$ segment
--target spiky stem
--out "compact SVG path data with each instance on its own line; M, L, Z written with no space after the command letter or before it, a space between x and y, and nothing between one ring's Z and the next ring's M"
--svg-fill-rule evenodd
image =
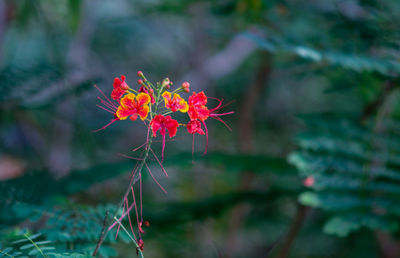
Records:
M148 136L148 140L145 145L145 152L143 158L139 161L141 162L138 166L132 177L123 197L119 203L116 210L113 215L109 219L106 213L101 234L100 234L98 242L94 251L92 255L94 257L97 255L98 251L112 227L113 222L113 218L116 217L119 212L123 206L131 190L131 188L136 182L136 178L141 176L141 172L143 168L146 164L146 161L149 155L151 149L151 145L153 140L153 136L151 133L150 137ZM161 95L163 88L161 87L157 87L156 96L156 100L153 111L150 104L150 121L153 117L153 115L157 114L159 104L161 100ZM156 88L149 81L151 88ZM150 124L148 130L148 135L150 131Z
M95 249L92 255L94 258L97 254L99 249L103 243L107 235L111 229L109 228L113 222L113 218L116 217L119 212L123 206L123 205L131 190L131 187L135 184L137 180L135 180L136 176L140 174L144 166L149 154L151 145L152 143L152 138L154 137L149 137L149 140L147 145L146 146L145 152L143 158L140 163L137 169L137 172L133 174L128 186L126 189L125 193L119 203L116 210L113 215L109 219L105 218L106 223L104 223L102 231Z

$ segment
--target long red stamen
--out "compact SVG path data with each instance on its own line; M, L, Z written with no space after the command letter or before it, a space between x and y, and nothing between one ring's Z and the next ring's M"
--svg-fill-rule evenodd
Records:
M232 110L231 112L221 113L211 113L210 116L222 116L231 114L235 114L234 113Z
M139 173L139 181L140 185L139 183L140 193L140 215L142 221L143 219L143 209L142 194L142 183L141 170Z
M97 132L105 129L109 126L116 121L120 120L118 119L120 118L114 118L114 119L109 122L109 123L102 127L98 129L93 131L93 132Z
M134 152L140 149L148 143L146 142L144 143L138 147L136 147L136 148L131 151Z
M96 106L110 113L114 114L116 113L112 111L107 108L104 107L98 104L96 104Z
M150 168L149 167L145 161L145 164L150 175L156 183L161 189L163 191L164 191L165 194L167 194L167 192L159 183L155 178L151 172Z
M222 118L216 117L211 117L214 119L224 124L228 129L228 130L232 131L232 130L226 123L226 122L221 119Z
M161 162L163 162L164 158L165 143L165 135L166 134L162 135L162 157Z
M147 131L146 143L146 147L148 147L149 140L150 128L151 127L150 124L151 123L149 123Z
M96 86L98 85L94 85L95 88L102 94L109 104L116 106L115 105L114 103L113 105L113 103L104 93L99 87Z
M137 239L132 225L130 217L130 213L126 214L128 215L128 218L131 230L132 233L136 242L137 242ZM136 208L136 203L135 206ZM128 207L128 204L127 205Z
M117 106L112 103L109 103L101 98L102 97L96 97L100 100L101 104L102 104L111 109L116 110L118 109Z
M165 169L160 161L152 149L150 147L150 150L160 166L165 175L168 177L168 175Z
M192 164L194 164L194 146L195 134L193 134L192 145Z
M117 219L121 222L124 217L131 211L134 205L132 203L131 205L127 211L121 215L120 219ZM108 231L110 231L117 223L118 222L113 222L115 223L111 224L107 230Z
M115 237L116 240L120 229L120 225L119 223ZM124 200L124 207L123 205L122 213L124 213L124 211L126 204ZM122 219L123 218L121 218L120 223Z
M144 159L143 158L139 158L133 157L120 153L117 154L120 156L126 158L140 161Z
M206 145L204 155L207 153L208 145L208 130L206 125L204 121L202 121L203 124L205 128L206 133L205 131L206 135Z
M137 205L135 205L135 210L137 222L138 227L139 225L139 219L138 214ZM136 201L134 191L132 186L131 185L132 198L133 196L134 203L136 203ZM138 233L139 237L141 237L141 234L140 229Z

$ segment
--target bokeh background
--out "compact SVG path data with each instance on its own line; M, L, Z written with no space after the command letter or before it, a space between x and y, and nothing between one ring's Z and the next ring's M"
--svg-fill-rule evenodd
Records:
M168 77L177 85L187 80L193 89L232 103L225 109L236 113L224 118L232 131L217 121L208 122L210 147L204 156L205 137L196 137L194 163L191 151L192 138L181 129L174 141L167 142L164 164L170 176L166 179L154 162L152 169L169 194L164 195L150 177L144 176L144 215L151 223L144 236L146 257L400 257L399 226L400 202L400 133L398 91L400 2L393 0L311 0L229 0L211 1L189 0L104 0L100 1L78 0L0 0L0 250L16 257L21 255L40 256L36 249L22 234L30 235L45 252L57 253L63 257L91 254L100 233L105 212L118 204L135 161L121 157L120 153L134 156L131 150L145 142L146 128L139 122L124 121L115 123L102 132L92 132L110 121L110 114L96 107L98 94L94 84L110 95L114 77L126 75L129 86L136 87L136 71L141 70L153 83ZM100 257L135 257L135 248L123 232L117 239L110 233L100 251ZM161 149L161 142L154 148Z

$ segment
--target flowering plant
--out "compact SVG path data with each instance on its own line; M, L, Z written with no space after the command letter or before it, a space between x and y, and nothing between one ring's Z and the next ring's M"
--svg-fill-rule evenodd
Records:
M132 239L135 244L140 255L144 245L142 237L144 231L142 227L144 225L149 226L149 222L143 220L142 193L142 170L144 166L159 188L166 193L165 189L161 186L152 173L147 163L150 156L153 156L166 176L168 175L163 166L166 137L167 133L170 138L175 137L179 128L184 127L189 134L193 135L192 155L194 151L194 138L195 134L206 135L206 148L204 153L207 153L208 143L208 133L206 122L207 118L213 118L221 122L230 130L229 126L220 118L225 115L233 114L233 112L220 113L219 111L227 105L222 105L223 100L207 97L203 91L197 93L193 91L186 101L180 94L190 92L190 85L187 81L183 83L173 91L170 90L173 84L168 78L164 79L161 83L152 84L144 75L140 70L137 74L139 78L137 82L140 86L138 90L131 88L126 82L126 78L123 74L120 78L115 78L110 100L100 89L95 86L101 93L103 97L98 97L102 105L96 105L115 116L110 122L96 131L103 130L115 122L129 118L132 121L142 121L147 128L147 138L144 144L134 150L135 151L142 149L142 155L138 158L133 158L138 161L132 172L131 178L128 187L113 216L114 221L109 222L106 214L104 222L104 227L93 255L95 256L107 233L113 228L118 225L117 236L120 228L122 219L127 216L133 237ZM161 160L159 159L151 147L153 140L159 132L162 138ZM172 117L176 112L187 113L189 119L182 123ZM136 212L137 237L132 223L130 215L132 209ZM136 201L136 197L133 185L139 180L139 206ZM210 109L207 107L208 99L212 99L216 101L216 106ZM122 214L119 213L122 208Z

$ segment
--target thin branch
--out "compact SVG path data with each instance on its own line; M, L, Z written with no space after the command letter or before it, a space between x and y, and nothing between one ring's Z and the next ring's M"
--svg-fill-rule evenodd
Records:
M135 245L140 258L144 258L143 254L138 244L135 240L133 237L132 239L132 237L127 230L119 220L115 217L114 216L114 220L119 224L129 237Z
M100 237L104 235L105 235L105 231L107 226L107 222L109 214L109 210L107 208L103 223L103 225L101 233L99 237L99 239L95 249L93 253L93 256L96 256L97 253L99 248L100 248L101 244L100 242L102 238Z
M280 258L284 258L288 257L291 247L304 222L306 218L306 216L310 208L306 206L299 204L298 203L297 213L295 217L291 226L290 227L286 237L283 241L283 244L281 249L277 257Z
M139 173L139 177L141 177L141 170L142 170L149 155L150 150L152 142L152 138L151 136L148 142L148 145L146 146L145 153L142 160L136 164L134 171L128 186L123 197L117 207L117 208L112 217L116 217L119 211L123 206L125 202L125 200L129 194L131 190L132 185L136 183L135 177L137 172ZM101 233L98 242L94 251L92 255L94 257L97 255L98 251L112 227L108 227L108 229ZM111 219L111 221L106 224L109 225L113 224ZM109 219L104 219L107 220Z

